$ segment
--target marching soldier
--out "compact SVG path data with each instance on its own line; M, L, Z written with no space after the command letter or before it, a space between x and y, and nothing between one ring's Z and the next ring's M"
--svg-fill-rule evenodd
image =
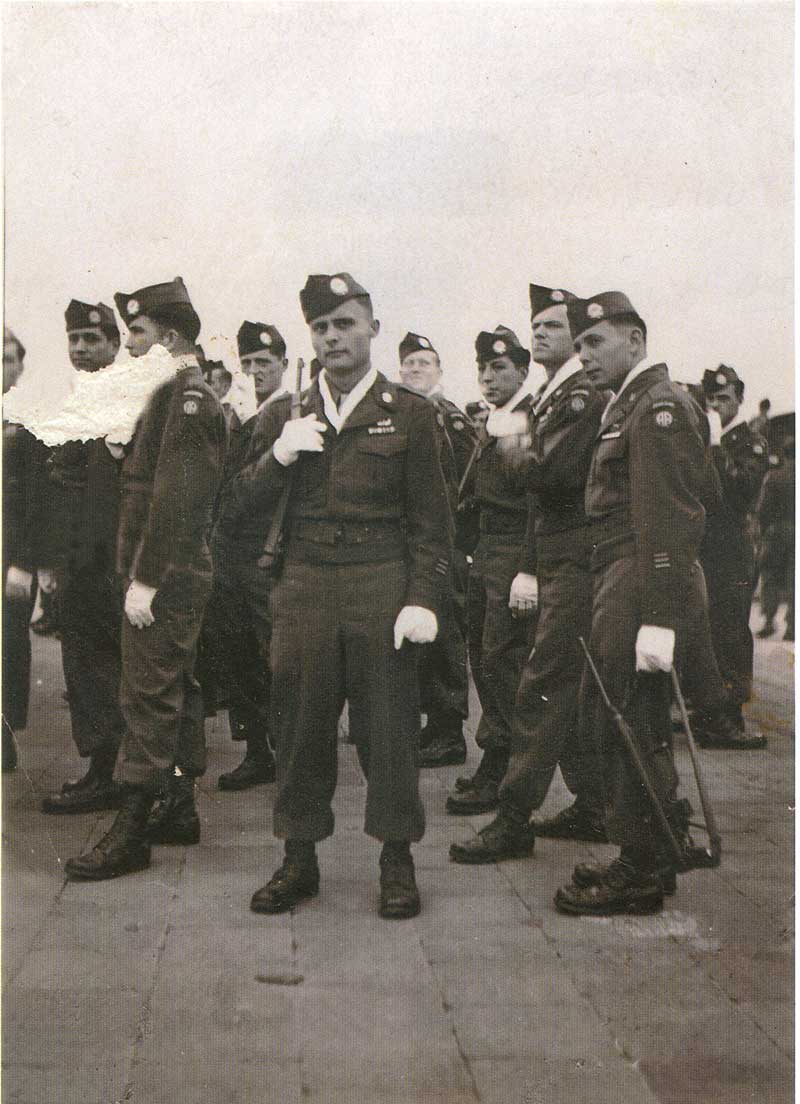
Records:
M120 789L113 783L113 771L125 724L120 709L122 592L116 572L116 547L122 460L113 457L102 437L85 443L73 440L53 450L49 476L60 497L58 517L50 527L53 534L51 570L39 569L40 583L49 587L51 576L60 605L62 662L68 695L72 734L80 755L90 760L86 775L42 800L42 811L49 814L65 814L117 808ZM89 304L72 299L65 312L69 357L78 372L101 372L113 363L119 349L120 336L113 310L103 303Z
M287 363L285 341L275 326L261 322L244 321L237 336L240 363L253 388L253 408L247 408L234 396L240 427L231 433L212 544L215 575L208 615L214 637L212 647L215 676L229 704L229 721L232 738L245 744L245 757L234 770L221 774L217 782L221 790L241 790L275 780L275 762L269 739L269 645L271 630L269 607L269 573L257 565L269 532L271 515L256 511L241 516L233 526L227 523L226 512L233 479L243 467L257 421L257 409L278 397Z
M795 467L794 438L788 437L782 445L783 459L781 466L768 472L761 489L757 507L762 536L762 550L760 562L762 590L761 605L766 622L758 634L760 638L768 638L774 631L774 621L781 597L785 596L787 603L786 626L783 640L794 641L795 506Z
M205 383L194 351L201 324L181 278L114 297L129 334L126 345L134 357L142 355L158 342L175 358L176 375L153 392L139 421L132 450L123 467L117 567L126 584L123 621L121 705L126 727L114 777L125 787L121 808L110 830L91 851L68 861L65 869L71 878L101 880L145 868L150 864L150 842L190 843L199 840L199 822L194 803L195 778L204 772L206 763L202 695L194 677L195 651L213 574L207 536L224 457L226 430L219 402ZM158 817L148 826L148 817L157 794L167 792Z
M709 515L701 551L701 558L708 587L710 623L715 654L730 699L729 714L738 735L732 739L726 734L721 744L714 734L698 728L697 739L706 745L742 750L758 749L767 745L764 734L746 734L742 705L750 699L753 673L753 639L749 624L751 604L757 578L754 540L752 530L756 502L769 462L768 443L750 428L740 410L745 386L733 368L721 363L716 370L706 370L702 382L708 408L720 417L710 417L712 455L722 487L723 499L721 508Z
M468 587L468 646L471 669L483 713L475 738L484 755L473 777L459 780L446 803L447 811L455 815L472 815L497 808L498 787L506 771L510 754L512 714L522 668L533 643L536 598L535 549L529 515L532 499L503 459L503 449L526 431L532 400L525 386L531 355L509 328L499 325L493 332L482 331L475 341L480 391L492 408L475 465L474 497L479 513L480 536L473 558Z
M390 382L371 365L371 345L379 330L368 292L346 273L310 276L299 298L322 371L302 397L301 418L290 418L290 400L282 398L261 412L246 467L234 482L240 514L271 509L290 484L285 564L272 592L271 713L277 753L278 793L273 812L274 833L285 840L285 859L268 884L253 895L252 910L276 914L317 893L320 879L314 844L333 833L332 801L336 780L338 718L346 699L357 717L358 753L367 778L365 832L381 841L380 914L399 919L415 915L421 908L409 844L424 835L424 812L418 790L417 737L420 716L415 644L430 643L436 636L440 595L449 567L451 535L447 493L441 470L434 407L424 399Z
M686 838L687 808L677 797L677 778L671 753L670 677L676 646L680 644L686 610L703 601L703 578L698 559L712 472L707 461L697 405L669 379L667 366L647 358L645 324L624 293L608 292L567 304L570 327L583 367L595 387L615 392L603 415L587 481L585 504L592 528L594 588L590 648L612 702L623 711L633 730L642 762L674 831ZM662 908L665 886L671 891L675 875L643 786L621 746L593 682L585 670L582 694L582 720L587 736L598 739L605 767L606 794L611 809L606 825L609 839L621 847L619 857L607 866L579 865L570 884L557 891L556 905L562 912L591 915L649 912Z
M578 698L584 661L577 638L588 638L592 612L591 533L584 505L586 479L605 401L593 387L574 353L567 314L567 302L575 298L569 291L530 284L534 360L546 369L547 381L535 397L530 419L531 445L516 461L521 477L535 497L536 575L539 611L533 650L524 665L514 705L510 762L500 788L500 805L497 817L467 841L450 846L450 859L462 863L483 863L530 854L536 835L605 841L602 779L590 780L577 738ZM549 821L529 826L530 813L542 805L558 763L576 802Z
M448 490L450 505L457 526L451 570L451 584L443 600L437 639L422 652L419 667L422 711L427 714L426 724L420 734L420 765L427 768L464 762L467 755L462 725L468 715L468 682L466 656L466 621L465 608L468 568L458 514L459 488L473 454L477 439L471 423L457 406L444 397L441 386L442 370L439 356L427 337L408 332L399 345L400 374L403 384L429 400L434 406L440 445L440 459Z

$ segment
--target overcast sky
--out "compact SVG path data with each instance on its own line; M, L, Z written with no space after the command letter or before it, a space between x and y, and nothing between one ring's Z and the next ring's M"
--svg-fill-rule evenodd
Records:
M296 296L308 273L348 270L371 291L383 331L373 347L375 364L395 375L398 343L408 329L428 335L443 356L448 394L461 403L477 396L473 342L477 331L504 322L529 341L528 282L562 286L584 295L613 288L626 291L650 327L650 352L670 362L674 379L695 380L721 360L736 366L746 383L749 410L768 394L776 412L793 408L792 11L789 3L578 4L563 1L538 4L335 4L4 5L6 319L28 348L29 374L54 385L66 372L63 311L70 297L94 301L182 274L203 321L202 340L235 333L244 318L275 323L287 339L290 357L313 355Z

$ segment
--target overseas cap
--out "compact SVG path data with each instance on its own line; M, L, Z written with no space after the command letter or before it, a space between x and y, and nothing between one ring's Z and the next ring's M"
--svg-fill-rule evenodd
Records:
M567 304L568 316L572 338L576 339L583 332L604 321L625 317L632 317L646 330L644 322L626 295L618 291L607 291L585 299L574 299Z
M169 282L143 287L131 293L118 292L114 296L116 306L126 325L140 315L152 316L153 311L158 312L160 308L165 308L183 305L191 306L191 301L183 279L179 276Z
M356 298L369 299L369 293L348 273L344 272L331 275L323 274L309 276L305 286L300 292L300 302L305 321L309 323L321 316L329 313L344 302Z
M564 289L554 288L533 284L529 284L529 293L532 319L541 312L554 306L565 305L577 298L574 294Z
M481 331L476 338L475 345L478 364L503 356L509 356L516 365L528 368L532 354L523 347L513 330L506 326L499 324L493 332Z
M286 346L281 334L275 326L261 322L244 321L240 327L237 336L238 353L240 357L266 351L280 358L284 358L286 351Z
M744 384L733 367L720 363L716 369L709 369L704 372L702 380L703 393L707 396L712 395L730 384L734 385L741 399L744 392Z
M115 316L112 309L103 303L89 304L72 299L65 312L66 328L67 332L80 329L98 327L119 337L119 332Z
M408 332L402 340L399 346L399 357L401 364L405 358L413 353L421 351L437 353L435 349L428 338L414 333Z

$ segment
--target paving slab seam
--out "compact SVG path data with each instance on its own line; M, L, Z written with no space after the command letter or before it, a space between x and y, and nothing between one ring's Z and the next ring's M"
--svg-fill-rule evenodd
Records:
M164 956L172 926L172 921L180 896L180 891L187 860L187 854L185 848L180 861L177 878L166 909L166 917L157 950L150 983L141 1006L132 1041L129 1045L126 1063L125 1086L119 1104L127 1104L135 1099L135 1074L138 1064L138 1055L139 1049L145 1038L152 1019L152 1000L156 987L161 964Z

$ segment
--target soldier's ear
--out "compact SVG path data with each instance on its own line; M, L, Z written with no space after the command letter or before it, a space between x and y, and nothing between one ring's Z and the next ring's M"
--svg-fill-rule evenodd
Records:
M179 338L178 332L172 328L167 328L162 333L159 342L167 351L171 352Z
M380 330L380 321L373 318L370 323L370 328L372 332L373 337L377 336Z

